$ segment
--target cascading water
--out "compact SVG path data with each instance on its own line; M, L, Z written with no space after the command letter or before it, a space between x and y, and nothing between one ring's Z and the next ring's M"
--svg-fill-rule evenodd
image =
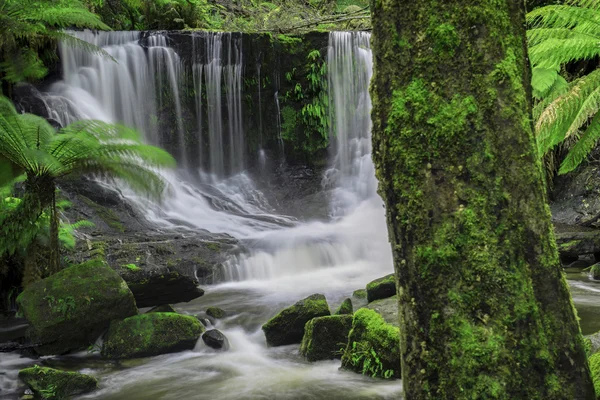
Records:
M336 216L343 215L351 210L362 201L376 197L377 182L371 156L371 122L370 118L371 104L368 90L372 72L372 55L369 42L370 34L363 32L332 32L329 39L328 60L328 81L330 105L330 135L335 138L335 155L332 167L325 173L324 186L333 188L332 214Z
M362 32L332 32L329 37L328 66L329 95L332 103L331 112L331 133L336 139L336 151L332 167L326 173L324 179L325 186L332 188L332 215L338 218L334 223L314 222L275 232L262 233L253 244L259 248L250 254L243 254L230 260L224 267L226 277L231 280L266 280L300 275L333 268L332 274L343 273L345 267L355 273L351 266L372 271L373 275L381 274L391 267L391 257L389 248L382 201L376 193L377 182L371 157L370 130L370 113L371 105L368 91L372 70L372 57L369 42L370 34Z
M121 399L172 399L187 398L208 399L273 398L293 400L307 398L377 399L398 398L402 389L399 382L374 381L360 375L339 370L339 360L308 364L298 356L297 347L267 348L260 326L279 310L303 297L318 292L325 293L332 309L345 297L371 280L391 272L392 265L382 202L375 192L376 182L370 157L370 138L368 84L372 69L367 33L330 33L328 55L330 88L335 106L331 108L336 151L324 181L326 190L330 191L334 218L330 221L299 222L274 212L248 174L227 175L242 170L244 146L241 119L241 44L233 34L201 33L193 48L197 58L190 72L196 94L197 129L199 154L189 149L187 171L163 172L172 185L170 196L162 206L145 203L123 190L130 201L143 207L150 221L172 229L204 229L232 234L243 242L249 253L232 257L222 268L229 282L207 288L206 295L191 302L175 305L179 312L195 315L210 304L227 310L229 317L216 322L216 327L229 338L231 349L227 352L213 352L200 342L194 351L145 359L124 369L88 364L79 358L72 362L101 379L101 389L84 398ZM96 54L85 61L74 61L64 81L55 85L45 96L51 109L62 123L89 117L128 123L143 131L148 142L163 143L160 125L143 118L167 106L177 114L177 107L166 99L177 94L170 75L181 73L180 65L170 68L164 63L178 63L178 55L160 41L147 40L148 50L139 44L140 34L86 34L86 40L100 44L117 60L124 60L114 67ZM184 179L192 164L209 166L197 179ZM171 148L175 155L184 141L178 137ZM120 92L115 90L119 83L129 78L129 84ZM151 48L163 48L161 57L153 58ZM64 50L67 56L76 56L77 50Z

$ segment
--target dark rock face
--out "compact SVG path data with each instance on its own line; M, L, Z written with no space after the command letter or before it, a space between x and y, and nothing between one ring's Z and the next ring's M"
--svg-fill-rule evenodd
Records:
M61 371L51 368L41 367L37 366L20 370L18 376L33 392L38 397L52 399L64 399L76 395L90 392L98 388L98 381L94 377L78 373Z
M229 350L229 343L226 337L219 331L215 329L212 329L205 332L202 336L204 343L208 346L214 349L221 350Z
M175 271L170 271L166 268L149 270L142 270L138 272L124 273L123 276L135 298L136 302L139 307L147 307L161 305L168 303L176 303L187 302L204 295L204 290L197 286L197 281L182 275Z
M132 293L123 279L113 270L100 262L91 262L67 268L47 278L30 285L16 300L31 326L30 333L34 342L44 344L35 350L41 355L60 354L86 347L93 343L112 320L125 318L138 313Z
M384 277L375 280L369 283L366 288L367 292L367 299L369 303L373 301L390 297L396 295L396 284L394 274L391 274Z
M279 346L298 343L302 341L305 326L307 322L314 318L323 316L330 315L329 307L325 298L322 294L315 294L306 298L283 310L278 314L262 326L267 342L268 346Z
M555 186L553 193L554 198L550 205L552 213L552 219L555 224L596 228L600 227L600 167L592 164L582 166L574 172L565 176L560 176L556 179Z
M353 319L352 315L333 315L314 318L307 322L300 349L300 353L307 358L308 361L315 361L341 358L341 349L345 347L352 324Z
M173 307L173 306L169 304L166 304L162 305L154 307L146 312L147 313L165 312L168 313L177 313L177 312Z
M194 317L171 313L151 313L130 317L120 321L113 321L105 335L101 353L104 357L116 359L132 358L150 356L193 349L199 337L204 331L202 324Z

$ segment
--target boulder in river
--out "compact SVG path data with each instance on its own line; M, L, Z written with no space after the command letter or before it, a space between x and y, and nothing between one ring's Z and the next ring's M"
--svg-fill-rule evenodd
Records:
M220 319L225 317L226 316L226 312L222 309L217 307L210 307L206 310L206 314L210 317L211 317L215 319Z
M204 331L204 327L195 317L171 313L150 313L130 317L120 321L113 321L105 335L101 355L107 358L118 359L144 357L193 349L200 336Z
M352 324L353 319L352 315L333 315L314 318L306 323L304 334L301 344L300 353L310 361L328 360L330 359L341 358L342 349L346 346L347 340Z
M91 376L73 372L67 372L45 367L41 367L36 365L36 366L20 370L18 374L19 378L33 391L37 398L52 399L62 399L81 394L90 392L98 388L98 383L97 379Z
M369 303L376 300L392 297L396 294L396 284L394 274L391 274L375 280L369 283L366 288L367 294L367 299Z
M352 326L342 358L342 368L354 371L369 376L383 378L400 378L400 337L399 328L385 322L382 316L370 309L362 308L355 312L353 317Z
M183 275L176 271L172 271L161 269L145 269L140 271L123 273L122 275L135 297L138 307L149 307L184 302L188 302L203 295L205 291L197 286L198 282L188 276Z
M33 342L43 344L35 350L41 355L60 354L87 347L94 342L107 327L112 320L125 318L138 313L133 295L122 278L114 270L99 261L91 261L86 263L69 267L47 278L32 284L19 295L17 301L25 317L30 323L30 333Z
M352 314L353 312L353 307L352 302L350 298L346 298L342 303L335 313L335 315Z
M299 301L293 305L283 310L262 326L267 342L268 346L278 346L301 343L304 333L304 329L307 322L314 318L323 316L330 315L330 311L325 296L321 294L314 294Z
M202 336L204 343L208 346L214 349L221 350L227 350L229 347L229 343L227 338L220 331L215 329L212 329L205 332Z
M590 273L591 277L595 280L600 280L600 263L597 263L591 266Z

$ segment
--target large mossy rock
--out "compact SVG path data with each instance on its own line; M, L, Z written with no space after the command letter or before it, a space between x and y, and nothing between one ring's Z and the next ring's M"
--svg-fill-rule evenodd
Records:
M267 342L268 346L278 346L301 343L304 333L304 329L307 322L314 318L323 316L330 315L329 307L324 295L320 294L314 294L299 301L293 305L283 310L278 314L262 326Z
M101 353L104 357L116 359L132 358L150 356L193 349L199 337L204 331L203 325L194 317L171 313L149 313L131 317L118 321L113 321L105 335Z
M41 355L60 354L86 347L93 343L106 328L112 320L125 318L138 313L133 295L123 279L112 269L100 262L89 262L67 268L43 280L33 283L16 298L20 308L26 318L30 323L30 335L33 342L43 344L35 349Z
M342 349L346 346L348 335L352 326L353 315L333 315L314 318L306 323L300 349L300 353L310 361L328 360L330 359L341 358Z
M363 308L355 312L346 347L342 359L342 368L374 377L385 378L400 378L400 337L399 328L386 323L382 316L370 309Z
M394 296L396 293L396 284L394 274L391 274L375 280L366 285L367 299L369 303L376 300L388 298Z
M37 366L20 370L18 374L19 378L29 387L38 398L49 399L64 399L76 395L90 392L98 388L98 381L94 377L78 373L61 371L51 368L41 367Z

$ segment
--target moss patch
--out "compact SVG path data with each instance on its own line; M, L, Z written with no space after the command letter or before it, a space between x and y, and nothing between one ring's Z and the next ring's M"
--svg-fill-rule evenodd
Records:
M394 274L390 274L386 276L375 280L367 284L366 288L367 296L367 300L369 303L376 300L392 297L392 296L396 295L396 284Z
M352 324L352 315L334 315L314 318L306 323L303 337L300 348L300 353L307 358L308 361L315 361L332 359L341 357L341 350L345 347Z
M352 328L348 336L348 340L342 358L342 367L368 376L388 379L393 377L400 378L400 334L398 328L386 323L384 319L373 310L365 309L360 309L353 315Z
M30 333L34 340L46 344L35 350L42 354L61 354L67 351L86 347L95 341L111 320L118 319L137 314L137 310L133 296L125 282L116 272L97 259L82 264L69 267L45 279L30 285L17 299L20 309L31 324Z
M278 314L262 326L267 342L268 346L280 346L289 344L300 343L303 339L305 324L313 318L330 315L329 307L325 298L322 294L315 294L306 298L283 310Z
M120 321L113 321L107 331L101 353L104 357L117 359L142 357L193 349L199 337L204 331L203 325L194 317L170 313L157 312L139 315Z
M44 367L36 366L20 370L18 375L21 380L33 391L35 395L45 399L64 399L76 395L90 392L98 388L98 381L92 376L71 372L66 372Z
M353 307L352 302L350 298L346 298L335 312L335 315L352 314L353 312Z

